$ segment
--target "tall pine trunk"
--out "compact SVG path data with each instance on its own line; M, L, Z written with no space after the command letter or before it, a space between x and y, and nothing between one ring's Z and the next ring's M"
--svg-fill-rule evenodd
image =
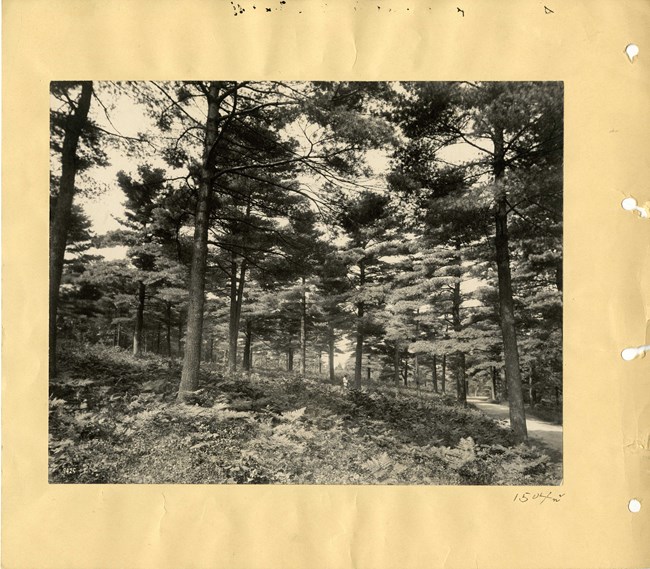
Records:
M335 382L335 366L334 362L335 348L335 342L334 331L333 327L330 323L328 326L328 360L329 374L329 378L331 382Z
M535 369L533 364L531 364L529 370L529 396L530 406L533 407L536 403L535 375Z
M236 371L237 361L238 341L243 301L243 297L247 266L247 260L243 257L240 267L240 275L237 283L237 266L235 252L231 251L231 300L229 330L229 370L232 372ZM249 193L245 217L248 221L251 211L251 197Z
M188 301L187 328L182 372L178 398L182 401L187 394L198 389L201 350L206 266L208 247L208 233L210 221L210 204L212 192L212 177L214 173L215 155L215 146L218 137L219 109L218 97L219 89L217 82L210 82L208 93L208 113L206 121L205 139L202 157L201 176L197 198Z
M237 364L237 347L238 337L237 314L237 265L234 250L231 254L230 289L230 306L229 321L228 368L230 372L235 372Z
M420 392L420 377L419 360L419 356L416 352L414 355L414 377L417 389L418 389L418 395ZM419 338L420 323L419 318L419 307L416 311L416 339Z
M395 384L399 387L400 381L400 355L399 346L397 341L394 346L393 370Z
M497 374L496 369L493 365L491 372L492 395L492 400L497 401L498 401L499 398L497 380Z
M456 364L456 378L457 398L458 402L465 406L467 405L467 384L465 378L465 370L466 366L465 361L465 352L458 352Z
M446 355L447 354L443 355L442 363L441 384L441 389L442 393L446 393Z
M460 309L462 300L460 290L461 284L460 280L461 270L461 245L460 240L456 239L455 247L458 257L458 279L454 284L452 306L452 319L454 331L458 334L462 329L462 324L460 316ZM466 405L465 360L465 353L460 350L456 352L456 385L457 399L461 404Z
M437 358L435 354L434 353L433 358L432 375L433 391L438 394L437 366Z
M146 293L146 288L143 281L138 281L138 302L135 325L133 339L133 356L140 356L142 353L142 339L144 324L144 312Z
M80 96L74 113L67 119L61 157L61 175L58 194L54 213L50 227L49 289L49 373L51 377L56 377L57 324L59 293L63 269L68 230L75 190L75 179L77 171L77 151L80 135L87 120L92 94L92 82L83 82Z
M243 301L243 296L247 266L247 261L243 259L239 268L240 274L237 279L237 265L234 252L232 253L231 272L230 303L229 338L229 370L232 372L236 371L237 364L238 342Z
M238 268L235 253L232 251L231 266L230 299L229 338L229 355L228 357L229 371L233 372L236 371L237 364L238 342L245 281L247 263L244 258L239 267L240 275L237 279L237 272Z
M525 442L527 438L527 433L516 330L510 265L509 240L507 221L508 208L506 191L503 178L505 170L503 131L497 131L494 137L494 175L496 190L496 201L495 212L496 234L495 241L498 282L498 290L500 318L504 349L505 375L508 393L510 424L517 442Z
M361 389L362 379L362 369L363 347L364 340L363 327L363 319L365 311L365 305L364 301L359 301L357 304L357 329L356 336L355 359L355 366L354 387L357 391ZM365 263L363 259L359 261L360 276L359 281L361 291L363 291L363 287L365 283Z
M305 284L305 278L303 275L302 279L301 302L300 340L301 356L301 374L304 378L306 374L306 364L307 342L306 322L307 312L307 306Z
M246 321L245 334L245 342L243 358L243 367L245 371L250 371L252 368L252 359L251 355L252 347L252 323L249 317Z

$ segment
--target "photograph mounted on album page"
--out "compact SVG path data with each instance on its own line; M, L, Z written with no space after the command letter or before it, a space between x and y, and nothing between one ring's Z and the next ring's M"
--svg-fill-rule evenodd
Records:
M3 8L3 246L2 523L3 566L14 568L285 568L649 567L650 399L646 351L650 351L650 193L648 168L650 5L639 2L495 2L243 0L236 2L13 1Z

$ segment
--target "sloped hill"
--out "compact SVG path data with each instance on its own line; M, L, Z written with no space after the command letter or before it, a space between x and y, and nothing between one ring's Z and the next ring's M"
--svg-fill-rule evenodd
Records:
M513 445L509 432L475 409L458 407L450 397L420 397L379 387L361 392L344 392L342 388L309 378L303 379L276 372L261 370L247 376L227 377L212 368L203 370L200 391L186 404L176 404L175 397L180 371L177 363L153 356L136 359L121 350L97 347L80 349L68 348L62 358L60 376L50 384L50 482L68 483L417 484L559 484L559 468L537 450Z

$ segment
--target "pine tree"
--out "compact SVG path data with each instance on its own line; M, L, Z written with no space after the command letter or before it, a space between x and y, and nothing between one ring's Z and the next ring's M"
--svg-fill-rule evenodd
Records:
M403 164L416 162L422 171L422 165L439 159L440 149L461 143L477 151L479 156L470 167L467 163L459 167L479 181L476 186L490 192L493 209L495 233L494 241L498 279L500 321L503 339L506 377L508 384L511 426L518 440L523 441L527 438L522 392L511 274L510 245L508 222L511 205L509 201L510 186L508 176L509 172L529 167L536 162L561 161L562 143L562 131L561 84L541 83L415 83L407 85L408 94L402 96L395 115L410 141L403 155Z

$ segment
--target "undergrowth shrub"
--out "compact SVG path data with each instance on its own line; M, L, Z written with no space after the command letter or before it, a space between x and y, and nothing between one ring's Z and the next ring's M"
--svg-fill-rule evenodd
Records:
M209 366L202 367L200 389L179 405L175 399L180 369L177 363L155 355L136 358L121 349L98 347L67 350L62 358L61 375L50 384L50 481L55 482L96 483L370 484L531 484L559 482L547 457L530 447L514 446L510 433L476 410L464 408L442 396L422 398L403 390L398 393L377 390L346 391L311 378L300 378L277 372L251 374L227 375Z

